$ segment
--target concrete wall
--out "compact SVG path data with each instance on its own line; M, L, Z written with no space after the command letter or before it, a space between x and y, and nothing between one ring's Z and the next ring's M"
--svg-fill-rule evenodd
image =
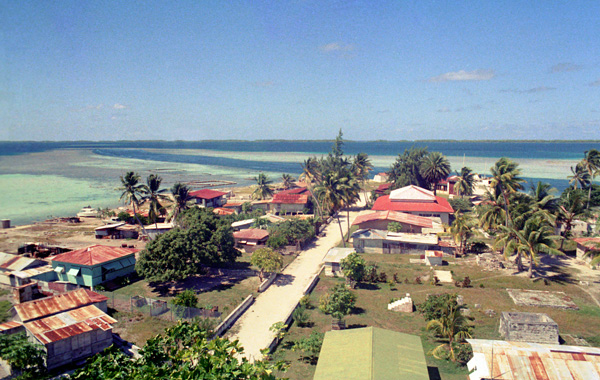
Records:
M531 313L503 312L500 319L499 331L506 341L511 341L547 344L559 344L559 338L558 325L550 318L546 314L536 313Z
M264 292L272 283L276 278L277 277L277 273L272 273L271 275L260 284L257 290L259 292Z
M214 334L215 336L219 336L225 332L250 306L254 301L254 295L249 295L246 299L231 312L216 328Z
M112 334L112 329L105 331L101 329L96 329L91 331L76 335L71 337L47 344L45 347L47 354L46 364L48 369L51 369L77 361L98 353L102 351L113 343ZM36 338L36 343L39 343Z

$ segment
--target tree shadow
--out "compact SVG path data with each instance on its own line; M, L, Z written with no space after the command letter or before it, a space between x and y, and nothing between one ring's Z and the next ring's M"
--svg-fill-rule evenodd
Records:
M363 308L359 307L353 307L352 310L351 314L356 315L360 315L365 313L367 311Z
M376 284L370 283L364 283L360 282L362 283L357 284L357 288L365 290L379 290L380 288L380 286Z
M255 271L251 270L236 270L217 268L208 268L207 274L191 276L183 280L162 282L150 282L149 285L153 293L157 293L162 297L173 296L185 290L189 289L194 290L197 294L214 290L221 291L229 289L244 280L255 275Z
M295 278L295 276L288 274L279 274L275 280L273 281L273 285L280 286L285 286L291 284Z
M352 324L347 326L347 329L352 329L368 327L366 324Z

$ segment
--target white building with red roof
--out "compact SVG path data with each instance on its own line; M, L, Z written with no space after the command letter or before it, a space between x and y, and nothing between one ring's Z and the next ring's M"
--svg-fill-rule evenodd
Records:
M452 207L445 198L436 195L431 191L412 185L394 190L388 195L379 197L373 205L372 210L379 211L396 211L424 217L438 217L444 224L449 224L449 217L454 211Z
M307 188L303 187L287 190L276 193L271 201L271 212L277 214L303 214L308 202L308 198L309 194Z
M190 192L189 195L196 203L200 207L220 207L224 205L227 201L226 197L228 193L210 189L203 189Z
M111 280L131 274L134 270L135 262L135 255L140 249L130 248L114 247L99 245L94 245L89 247L65 253L52 257L52 266L60 281L70 282L75 284L92 287Z

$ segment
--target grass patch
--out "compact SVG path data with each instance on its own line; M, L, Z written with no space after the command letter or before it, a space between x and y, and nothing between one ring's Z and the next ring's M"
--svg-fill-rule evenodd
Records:
M114 325L113 332L118 333L122 338L139 346L143 347L147 340L159 334L162 334L166 328L174 325L176 323L170 321L143 315L138 313L120 312L109 308L109 314L119 321Z
M13 306L11 302L6 300L2 300L1 302L0 300L0 323L6 322L10 317L10 315L9 311L12 307Z

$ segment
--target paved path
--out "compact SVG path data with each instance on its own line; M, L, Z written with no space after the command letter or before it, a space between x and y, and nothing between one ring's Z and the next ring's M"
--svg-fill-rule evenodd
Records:
M322 261L329 249L337 245L341 238L339 226L335 219L325 229L326 236L316 240L313 247L303 251L277 278L271 286L257 297L254 303L231 328L233 334L229 334L231 339L238 339L245 350L244 355L251 361L262 358L260 350L269 346L274 338L274 333L268 330L276 322L284 321L297 304L302 296L305 289L321 268ZM339 213L344 233L347 231L346 212ZM350 212L350 221L352 222L359 212Z

